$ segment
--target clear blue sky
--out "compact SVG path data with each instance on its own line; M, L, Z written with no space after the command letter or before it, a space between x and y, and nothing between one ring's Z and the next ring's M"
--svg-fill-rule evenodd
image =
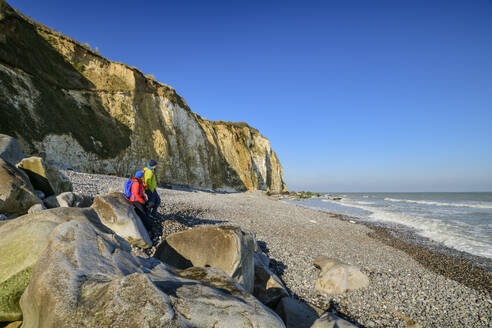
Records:
M244 121L257 128L270 140L281 161L289 188L322 191L492 191L492 0L434 0L240 1L69 1L9 0L10 4L29 16L100 51L105 57L134 66L176 89L195 112L211 120Z

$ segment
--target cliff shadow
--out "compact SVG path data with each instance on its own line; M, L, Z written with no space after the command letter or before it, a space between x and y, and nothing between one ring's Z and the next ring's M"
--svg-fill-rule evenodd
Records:
M7 101L0 102L0 107L3 117L0 121L0 131L18 138L32 150L36 150L35 142L42 141L48 135L69 135L79 143L86 152L96 154L98 158L113 158L130 145L130 129L113 118L108 112L96 91L96 86L84 76L84 63L96 57L103 61L104 59L85 46L42 25L24 16L6 4L2 6L3 19L0 20L0 33L6 41L0 48L0 78L2 82L0 93ZM73 62L69 62L52 44L63 47L66 43L74 46L73 55ZM22 99L17 106L12 106L13 99Z

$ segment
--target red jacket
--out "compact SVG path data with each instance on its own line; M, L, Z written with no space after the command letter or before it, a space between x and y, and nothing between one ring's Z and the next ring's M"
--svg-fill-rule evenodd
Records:
M142 179L138 179L134 177L130 180L133 182L130 191L131 191L131 195L129 199L131 201L136 201L143 204L145 203L144 189L144 185L143 184Z

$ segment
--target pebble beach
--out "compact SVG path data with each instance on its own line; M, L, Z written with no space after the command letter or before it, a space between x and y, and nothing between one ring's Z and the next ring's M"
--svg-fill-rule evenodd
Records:
M303 207L277 200L259 191L239 193L219 193L174 187L158 189L162 202L156 222L157 229L151 232L154 248L142 256L151 255L158 243L169 234L202 224L214 224L231 223L238 225L244 230L254 233L261 248L271 259L271 269L282 279L292 296L310 305L313 310L313 321L320 312L327 310L334 311L361 327L492 327L492 265L489 259L468 257L452 254L412 243L410 239L386 228L357 223L349 218ZM313 288L319 272L313 265L314 258L325 255L346 263L358 266L369 278L370 284L368 288L350 291L339 295L322 295ZM74 191L93 196L113 191L122 191L125 178L64 170L63 172L73 183ZM313 323L306 322L306 328Z

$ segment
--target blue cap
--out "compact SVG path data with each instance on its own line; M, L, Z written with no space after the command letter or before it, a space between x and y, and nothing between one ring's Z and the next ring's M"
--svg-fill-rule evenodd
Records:
M149 163L149 166L153 166L157 165L157 162L155 160L151 159Z
M135 175L136 178L142 178L144 175L145 174L141 171L137 171Z

